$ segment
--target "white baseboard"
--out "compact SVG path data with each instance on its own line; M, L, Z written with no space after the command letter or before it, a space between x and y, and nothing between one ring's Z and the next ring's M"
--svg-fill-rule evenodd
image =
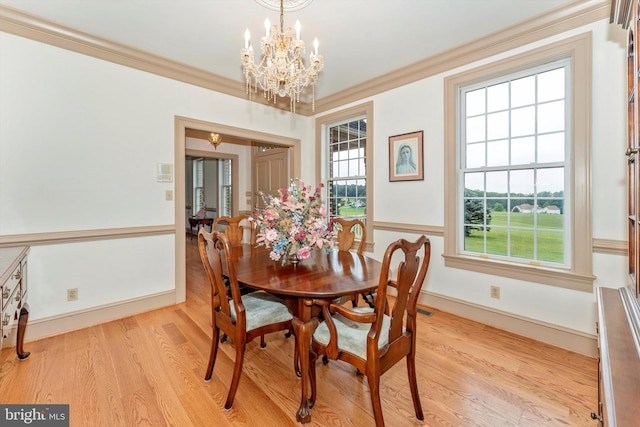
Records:
M419 303L427 308L430 307L520 335L593 357L597 357L597 337L593 335L500 311L442 295L423 291ZM176 304L175 290L165 292L140 298L52 317L39 319L28 323L25 335L25 346L31 341L64 333L171 305ZM16 326L9 337L4 340L4 347L16 346Z
M517 334L592 357L597 357L597 336L524 317L478 305L465 301L429 292L422 291L420 301L420 305L433 308Z
M28 351L28 342L35 340L60 334L106 322L115 320L148 311L176 304L176 294L174 289L166 292L159 293L88 309L40 319L28 322L25 333L25 351ZM17 321L10 336L3 341L3 347L16 346L17 330Z

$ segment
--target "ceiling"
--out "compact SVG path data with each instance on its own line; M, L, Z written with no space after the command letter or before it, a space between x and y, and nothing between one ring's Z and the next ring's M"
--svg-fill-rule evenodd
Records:
M325 57L325 67L316 86L316 99L332 95L361 83L516 24L525 22L537 16L571 3L583 3L590 0L313 0L303 9L284 12L285 27L293 26L298 18L302 25L301 39L307 44L307 56L312 48L313 37L318 37L320 44L319 53ZM279 12L262 6L261 0L0 0L0 5L11 7L63 26L164 57L239 82L243 81L239 50L244 46L244 30L250 28L254 49L259 45L259 39L264 33L264 21L267 16L273 24L279 23Z

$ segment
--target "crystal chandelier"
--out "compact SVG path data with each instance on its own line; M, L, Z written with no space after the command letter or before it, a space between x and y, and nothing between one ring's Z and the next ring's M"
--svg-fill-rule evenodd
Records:
M318 39L314 39L314 51L310 55L310 66L306 69L302 56L305 52L305 44L300 38L301 25L297 20L295 30L289 26L285 31L283 17L284 11L283 0L280 0L280 25L272 28L268 17L265 21L266 36L261 38L261 47L264 55L258 65L254 61L254 52L250 42L250 33L248 28L245 32L245 47L241 51L243 71L245 77L247 93L251 99L252 85L256 92L259 86L264 92L264 97L270 101L277 102L277 97L289 96L291 112L295 112L295 104L300 100L300 94L305 87L311 86L313 90L312 97L312 108L315 112L315 84L324 65L323 58L318 52Z

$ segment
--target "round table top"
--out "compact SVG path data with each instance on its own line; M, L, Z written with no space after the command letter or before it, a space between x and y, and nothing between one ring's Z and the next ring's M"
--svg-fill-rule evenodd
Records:
M373 258L346 251L340 251L336 248L323 250L317 249L313 250L311 256L294 264L271 260L269 256L269 251L261 247L254 247L250 245L245 245L234 249L233 262L239 284L255 289L267 291L271 293L290 296L316 298L331 298L363 292L372 291L377 288L382 264Z

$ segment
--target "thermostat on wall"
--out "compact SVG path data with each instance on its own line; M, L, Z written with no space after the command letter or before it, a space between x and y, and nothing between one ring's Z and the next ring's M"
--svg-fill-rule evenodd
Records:
M173 164L167 163L157 163L157 182L173 182Z

